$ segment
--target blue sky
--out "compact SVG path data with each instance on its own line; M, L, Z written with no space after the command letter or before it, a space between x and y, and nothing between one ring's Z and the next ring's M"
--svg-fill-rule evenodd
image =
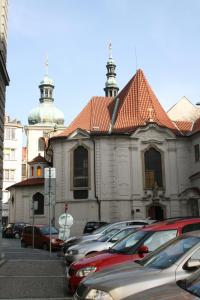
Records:
M176 103L182 96L186 96L192 103L200 102L200 40L199 36L200 30L200 0L99 0L9 0L8 49L8 57L7 66L10 79L10 85L7 89L6 111L11 117L20 120L23 124L27 124L28 112L39 104L39 91L38 86L45 73L45 58L48 53L49 65L49 76L55 81L55 88L54 97L56 106L62 110L65 116L65 122L67 126L93 96L105 94L103 90L106 80L106 64L108 57L108 43L112 41L113 57L117 64L117 79L120 90L136 72L136 51L137 55L137 66L142 69L159 100L166 110Z

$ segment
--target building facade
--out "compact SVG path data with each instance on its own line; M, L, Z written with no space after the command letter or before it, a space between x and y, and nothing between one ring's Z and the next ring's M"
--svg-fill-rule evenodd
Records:
M21 181L22 179L22 149L23 131L23 127L20 122L15 119L11 120L9 116L5 114L4 133L4 139L3 162L3 207L2 216L3 224L8 224L8 207L7 203L10 197L7 187Z
M200 128L199 107L192 104L186 99L181 99L167 114L162 107L146 79L142 70L138 70L136 73L116 97L93 97L68 128L58 135L50 139L49 145L50 153L53 153L53 164L56 169L56 220L64 208L64 203L68 203L69 211L73 216L75 221L72 230L78 232L81 226L89 220L100 219L106 221L112 221L136 218L147 218L160 219L178 216L199 216L200 204L200 159L199 155L200 137ZM192 111L186 109L190 107Z
M57 226L59 217L65 210L65 205L68 204L68 211L74 218L74 223L71 229L72 234L81 233L86 222L91 220L114 221L136 218L137 219L150 218L159 220L170 217L185 216L199 216L200 202L200 108L184 97L166 113L149 84L142 70L138 70L122 90L118 94L118 87L116 82L115 63L110 52L107 66L107 77L104 97L93 97L67 128L47 139L42 136L44 141L43 152L50 165L56 169L56 192L54 212L52 218ZM33 180L29 194L23 186L23 182L9 188L14 199L16 210L24 211L24 216L30 215L32 201L37 189L42 194L45 188L34 186ZM29 127L37 129L41 122L32 123L40 119L33 112L29 121ZM17 222L17 215L13 214L13 220ZM52 83L47 85L52 89ZM14 211L14 205L9 208ZM45 221L45 214L41 218Z
M0 260L3 255L1 247L1 243L2 219L2 197L3 165L3 147L4 125L5 103L5 99L6 87L9 83L9 79L6 66L7 50L7 34L8 12L8 1L6 0L0 0Z

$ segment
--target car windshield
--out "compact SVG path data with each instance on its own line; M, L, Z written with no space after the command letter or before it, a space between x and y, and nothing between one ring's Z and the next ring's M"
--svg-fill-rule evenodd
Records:
M190 236L184 237L182 236L178 238L174 240L174 239L161 247L157 250L155 251L147 257L138 262L139 264L144 266L145 267L160 269L165 269L169 267L175 263L180 258L195 245L199 242L200 242L200 238L198 237L194 237Z
M177 235L177 230L172 230L152 231L138 230L138 231L134 233L129 235L119 242L114 245L111 249L113 250L111 251L115 251L126 254L132 254L136 253L141 245L146 245L144 246L148 247L148 251L151 252L158 248L158 247L162 245L173 238Z
M124 253L128 254L133 253L135 252L135 248L134 246L146 236L148 236L152 233L148 231L144 231L140 230L141 231L137 231L131 234L130 234L123 239L118 242L112 247L111 247L109 251L112 252Z
M107 228L110 228L111 225L109 224L105 224L107 225L104 225L98 228L91 233L93 235L101 233Z
M42 234L45 235L49 235L50 233L49 228L50 230L49 226L45 226L40 228ZM54 227L51 227L51 234L58 234L58 230Z
M103 242L105 242L112 237L115 233L119 231L120 230L116 228L112 228L114 229L111 229L108 233L104 235L99 238L98 237L98 241Z

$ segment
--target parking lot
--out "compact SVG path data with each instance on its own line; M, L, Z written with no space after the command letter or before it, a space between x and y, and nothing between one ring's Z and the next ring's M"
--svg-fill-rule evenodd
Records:
M59 300L73 299L67 295L65 269L62 257L59 257L55 252L50 256L48 252L43 250L29 248L21 248L20 240L2 238L3 246L2 248L5 256L5 262L0 267L0 299L55 299Z

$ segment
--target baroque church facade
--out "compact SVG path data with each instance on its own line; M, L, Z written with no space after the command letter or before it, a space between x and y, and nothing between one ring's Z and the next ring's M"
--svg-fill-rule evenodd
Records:
M160 219L177 216L199 216L200 201L200 108L192 103L184 97L166 113L149 84L142 70L138 70L130 80L120 92L116 82L115 63L110 52L107 66L107 79L105 87L105 97L93 97L67 128L48 137L43 136L43 145L45 161L56 169L56 194L53 220L57 226L60 214L64 212L64 207L67 202L69 212L74 218L74 224L72 228L72 233L80 233L85 223L90 220L114 221L118 220L147 218ZM38 217L41 223L47 223L47 216L42 209ZM33 195L26 199L27 208L24 210L29 214ZM17 190L21 192L21 186L15 185L9 188L12 196ZM35 160L31 157L33 164L39 163L41 156ZM29 119L31 124L34 120L35 111ZM25 206L16 194L15 199ZM44 194L44 189L42 185L39 193ZM36 127L38 123L28 125ZM47 87L52 87L48 82ZM19 196L23 199L23 193ZM35 152L36 157L39 152Z
M148 83L142 70L138 70L118 95L115 77L115 64L110 54L107 66L107 80L105 89L106 97L93 97L65 131L50 139L48 148L53 156L54 167L57 171L56 185L57 189L56 197L58 217L62 210L63 203L67 201L69 209L75 220L74 229L89 220L98 219L106 221L111 221L138 218L147 218L160 219L177 216L194 216L199 215L200 203L200 159L199 155L200 133L200 108L189 102L186 98L182 99L166 113Z

